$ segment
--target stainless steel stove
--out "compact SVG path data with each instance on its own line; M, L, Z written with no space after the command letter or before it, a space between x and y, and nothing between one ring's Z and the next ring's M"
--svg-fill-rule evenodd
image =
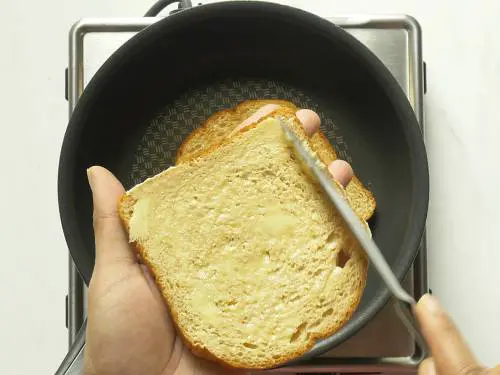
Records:
M392 304L388 304L372 321L356 335L332 351L300 365L274 370L283 373L415 373L418 356L418 348L405 327L401 322L393 309ZM422 59L421 44L421 32L418 22L410 16L362 15L348 15L328 18L358 39L377 55L393 74L407 95L419 122L423 128L423 96L425 92L425 64ZM75 24L70 32L70 52L67 76L67 96L71 113L85 86L104 61L123 43L142 29L159 20L159 18L137 18L133 19L84 19ZM69 331L69 341L71 345L84 320L86 311L86 289L70 258L69 271L69 291L67 301L67 324ZM418 299L427 289L426 239L425 234L420 251L403 285Z

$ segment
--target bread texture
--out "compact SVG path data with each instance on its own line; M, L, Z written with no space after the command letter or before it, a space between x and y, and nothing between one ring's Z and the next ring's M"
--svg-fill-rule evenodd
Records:
M176 164L180 164L193 159L203 154L208 150L212 149L225 140L233 131L237 126L265 105L268 104L275 104L280 106L276 111L284 115L293 116L299 108L292 103L288 101L276 99L267 99L265 100L251 100L245 101L236 106L235 108L218 112L209 117L203 124L189 135L178 150L176 160ZM373 195L362 183L355 175L346 188L346 192L349 202L357 214L365 220L369 220L375 212L376 206L376 201ZM315 151L320 159L327 165L338 158L337 153L326 136L320 130L310 138L311 148Z
M300 138L310 143L296 116L281 112L269 116L258 123L245 129L194 159L170 168L127 191L119 202L119 213L132 243L148 266L165 300L179 333L194 353L232 368L255 370L276 367L305 353L319 340L335 333L351 318L360 301L366 282L368 263L366 256L352 237L338 213L316 182L311 179L298 160L286 139L279 121L285 121ZM339 191L345 191L337 184Z

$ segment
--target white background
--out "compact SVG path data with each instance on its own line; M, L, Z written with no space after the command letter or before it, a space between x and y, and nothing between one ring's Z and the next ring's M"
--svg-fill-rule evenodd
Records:
M500 362L500 222L498 218L500 185L500 35L499 31L500 3L496 1L422 0L330 0L300 1L281 1L326 16L345 13L407 13L417 18L423 29L424 57L428 65L428 91L426 98L427 141L431 173L431 205L428 220L430 284L450 312L480 359L490 365ZM0 38L0 142L2 215L0 221L4 259L0 279L0 374L52 374L67 350L67 333L64 323L64 299L67 289L67 251L59 222L56 185L59 151L67 121L68 108L63 93L69 28L79 17L140 16L153 2L146 0L54 0L34 1L2 0L0 4L0 24L3 28Z

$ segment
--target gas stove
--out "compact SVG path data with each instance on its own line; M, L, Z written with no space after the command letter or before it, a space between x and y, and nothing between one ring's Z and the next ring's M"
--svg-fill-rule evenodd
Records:
M311 360L288 367L277 369L271 371L285 373L363 373L416 372L416 360L418 356L418 349L413 339L399 319L391 304L388 304L376 317L354 336L332 351ZM405 15L351 15L326 18L343 28L368 47L383 62L396 78L406 94L423 129L423 97L426 88L425 65L422 59L421 44L421 30L417 20ZM135 18L131 19L84 19L75 24L70 32L70 45L69 66L67 72L67 97L71 114L85 86L99 68L113 52L131 37L161 18ZM72 344L85 318L86 312L86 289L70 257L69 268L69 292L67 298L67 324L69 332L69 343ZM427 291L426 239L424 235L420 250L412 268L402 285L417 299Z

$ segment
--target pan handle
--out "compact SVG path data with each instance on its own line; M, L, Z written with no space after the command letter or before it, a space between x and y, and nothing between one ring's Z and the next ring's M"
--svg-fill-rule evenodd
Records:
M87 321L86 318L77 334L75 340L63 361L60 366L56 371L55 375L82 375L84 368L84 357L85 337Z

